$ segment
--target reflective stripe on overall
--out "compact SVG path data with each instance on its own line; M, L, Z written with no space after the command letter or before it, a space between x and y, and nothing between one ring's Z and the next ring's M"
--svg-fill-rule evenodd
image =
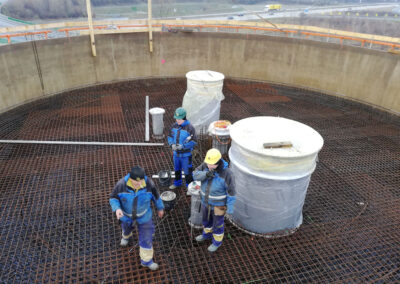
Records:
M217 247L221 246L224 235L224 211L221 215L221 210L217 210L216 206L209 205L208 202L210 197L210 189L213 182L213 178L208 181L208 183L204 199L204 204L202 204L202 217L203 225L204 229L202 234L205 239L210 239L212 236L212 243ZM226 198L226 196L216 197L217 199Z

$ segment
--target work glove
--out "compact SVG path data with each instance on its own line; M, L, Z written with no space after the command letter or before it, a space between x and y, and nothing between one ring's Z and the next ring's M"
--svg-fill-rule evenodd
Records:
M207 171L206 176L207 178L214 177L214 172L212 171Z
M236 198L237 197L228 195L227 198L227 209L226 213L230 215L232 215L234 211L234 204L236 200Z
M178 150L182 150L183 149L183 145L179 144L176 146L177 151Z
M125 216L123 216L119 219L121 222L125 222L128 223L132 222L132 219L124 215Z
M227 207L226 214L232 215L234 213L234 209L233 206L229 206L229 204Z
M171 147L174 152L175 150L176 152L177 148L176 144L172 144Z

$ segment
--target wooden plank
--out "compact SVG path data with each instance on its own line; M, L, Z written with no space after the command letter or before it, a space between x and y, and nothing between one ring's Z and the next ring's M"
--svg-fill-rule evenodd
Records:
M126 29L107 30L94 30L94 34L96 35L111 34L133 33L148 32L148 28L146 27L144 28L133 28L129 29L125 28ZM89 31L87 30L83 30L78 34L83 35L89 35ZM156 27L158 28L153 28L153 31L157 31L157 32L161 31L161 28L160 28Z
M152 0L148 0L148 21L149 39L149 48L151 54L153 51L153 42L152 25Z
M291 142L287 141L283 141L279 142L273 142L263 143L263 147L267 149L270 148L289 148L293 146Z
M22 32L38 30L47 29L61 28L68 27L73 27L86 26L87 28L87 22L62 22L58 23L44 24L19 26L11 27L0 28L0 33L5 33Z
M304 31L328 34L332 35L352 37L361 39L386 42L395 43L400 43L400 38L352 32L309 26L282 24L272 25L266 22L249 22L239 21L217 20L152 20L152 25L227 25L232 26L232 24L241 27L248 27L275 28L286 30ZM36 30L72 27L87 27L88 23L86 22L64 22L60 23L56 23L36 25L32 25L12 27L0 28L0 34L18 32L24 32ZM148 20L109 20L105 21L94 21L93 26L104 25L114 26L121 25L149 25Z
M86 0L87 7L88 21L89 30L90 38L92 53L93 56L96 57L96 50L94 34L93 29L93 25L91 7L91 0Z

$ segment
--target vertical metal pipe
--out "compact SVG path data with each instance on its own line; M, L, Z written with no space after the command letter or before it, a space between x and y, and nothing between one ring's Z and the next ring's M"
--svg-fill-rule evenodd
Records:
M146 96L146 103L145 118L146 122L144 123L146 123L145 128L145 141L149 141L149 96Z

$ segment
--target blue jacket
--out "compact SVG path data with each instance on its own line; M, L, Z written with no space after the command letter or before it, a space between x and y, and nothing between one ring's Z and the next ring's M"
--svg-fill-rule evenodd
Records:
M164 206L158 191L155 186L154 182L146 176L145 177L146 186L136 191L127 185L130 175L129 173L128 175L118 181L110 197L109 201L113 212L114 212L118 209L122 210L124 214L123 218L127 218L125 216L132 218L133 201L135 197L139 198L137 202L136 219L139 225L147 222L152 218L151 201L153 201L158 211L159 210L163 210Z
M194 180L201 181L201 193L202 203L206 206L210 205L213 206L227 206L227 214L233 214L234 204L236 200L235 193L236 195L234 177L232 173L228 167L228 163L222 159L221 159L219 164L216 170L214 170L214 177L208 178L206 175L209 170L206 163L202 163L193 173ZM207 198L207 190L209 186L209 193ZM208 185L212 182L210 186Z
M183 125L178 125L176 122L172 125L170 133L168 137L168 144L170 145L177 144L175 145L181 144L184 148L181 150L174 151L174 156L181 157L186 157L191 156L191 152L197 143L197 139L194 128L187 119L181 124Z

